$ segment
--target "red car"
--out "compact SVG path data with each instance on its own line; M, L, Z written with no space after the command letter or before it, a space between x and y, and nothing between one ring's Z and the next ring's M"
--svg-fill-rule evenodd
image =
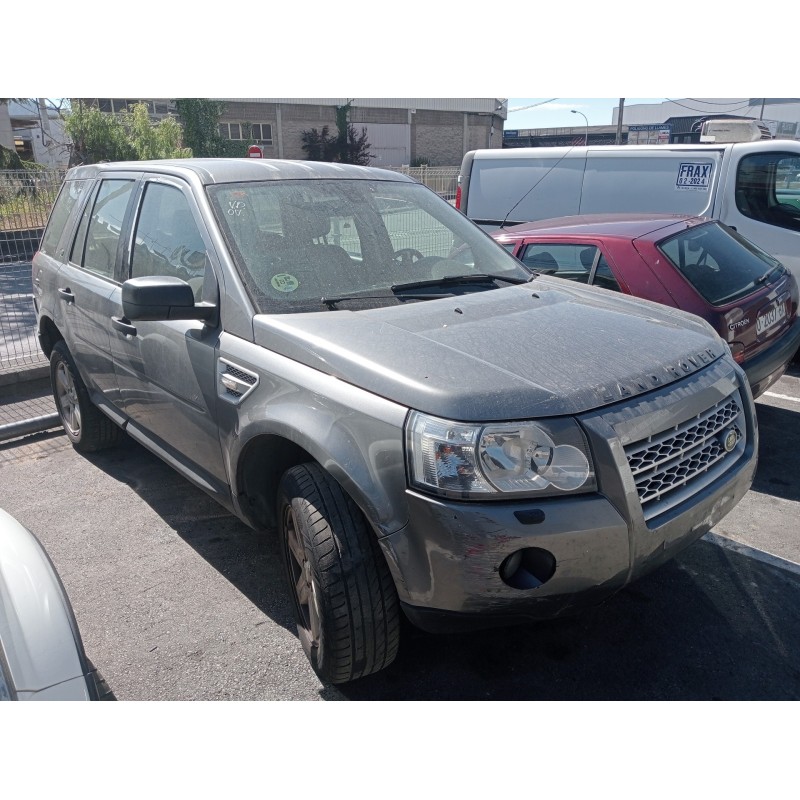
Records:
M797 316L799 286L791 273L782 264L727 226L713 219L675 215L635 215L605 214L555 218L493 231L492 236L530 269L624 293L689 311L707 320L730 347L736 361L744 367L755 398L781 377L800 346L800 320Z

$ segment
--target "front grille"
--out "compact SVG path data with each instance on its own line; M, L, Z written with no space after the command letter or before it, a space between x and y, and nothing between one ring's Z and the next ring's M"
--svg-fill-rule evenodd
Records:
M649 520L681 502L712 481L740 457L745 447L745 428L739 396L736 392L713 407L685 422L625 447L626 455L646 520ZM729 447L724 446L727 437Z

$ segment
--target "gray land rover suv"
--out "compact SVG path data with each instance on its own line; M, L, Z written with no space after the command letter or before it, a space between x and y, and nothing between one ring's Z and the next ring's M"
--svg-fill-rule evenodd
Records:
M529 272L462 214L427 188L399 174L373 168L288 161L224 159L101 164L69 170L32 267L41 348L50 358L53 393L67 436L82 453L112 445L123 429L253 528L278 530L303 648L321 679L341 684L391 664L398 649L401 614L430 631L557 616L605 598L666 560L714 526L748 491L756 466L757 431L753 402L744 374L714 330L699 318L649 302Z

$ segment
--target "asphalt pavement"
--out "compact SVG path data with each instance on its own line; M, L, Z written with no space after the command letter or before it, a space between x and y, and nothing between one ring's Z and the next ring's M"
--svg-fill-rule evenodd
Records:
M800 449L800 371L796 367L759 400L760 462L752 491L712 532L672 561L602 605L573 618L464 635L433 636L408 628L396 662L383 672L343 687L323 685L311 670L297 640L275 538L256 534L127 436L116 449L84 457L75 452L60 431L39 433L0 445L0 505L38 535L58 569L73 605L88 655L119 700L389 700L393 699L660 700L800 700L800 488L797 477Z

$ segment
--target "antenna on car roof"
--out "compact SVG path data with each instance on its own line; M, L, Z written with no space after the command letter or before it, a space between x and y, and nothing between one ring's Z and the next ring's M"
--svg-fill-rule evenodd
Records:
M522 195L518 201L512 206L506 214L501 224L499 229L503 229L507 221L508 217L511 213L538 185L571 151L577 145L572 145L567 150L533 185L526 193Z

